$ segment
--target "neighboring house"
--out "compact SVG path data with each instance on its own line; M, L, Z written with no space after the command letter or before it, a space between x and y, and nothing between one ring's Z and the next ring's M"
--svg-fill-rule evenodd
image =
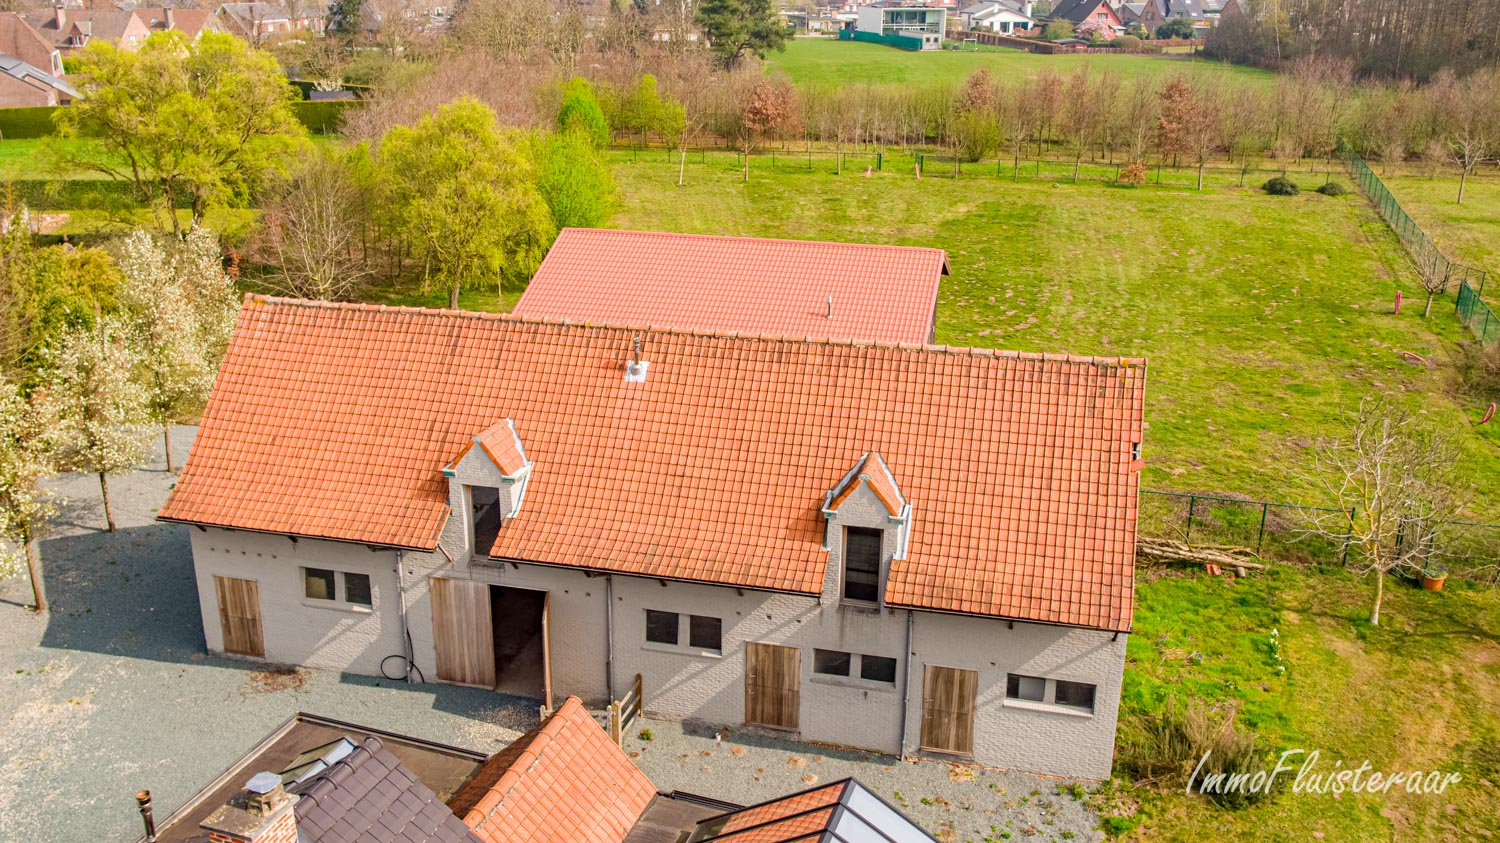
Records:
M1143 26L1142 17L1147 6L1146 2L1126 2L1116 7L1116 13L1127 28L1137 25Z
M1033 0L989 0L965 8L960 12L966 29L987 31L1008 34L1017 34L1030 31L1036 24L1033 14Z
M1105 0L1060 0L1054 7L1051 20L1065 20L1073 23L1076 31L1085 31L1086 24L1091 29L1098 29L1106 39L1112 39L1114 35L1124 31L1125 26L1115 9Z
M68 104L80 96L79 92L65 81L12 56L0 55L0 107L35 106L52 106Z
M919 41L921 50L940 49L946 26L947 7L933 5L923 6L901 5L894 3L879 3L859 6L857 14L855 32L891 40L897 36Z
M0 12L0 53L14 58L55 77L61 77L64 73L60 51L16 12Z
M1140 22L1150 35L1154 36L1157 28L1175 18L1184 18L1192 22L1198 36L1205 34L1217 21L1221 13L1221 5L1203 0L1146 0L1144 8L1140 16Z
M939 249L634 231L568 228L561 232L512 312L519 316L610 324L804 338L852 339L923 344L932 342L939 282L950 270L945 252Z
M102 41L128 51L137 50L151 34L159 31L174 30L182 32L189 41L195 41L204 30L212 27L209 14L203 11L168 8L137 8L129 10L109 9L105 10L77 9L57 5L50 11L42 11L25 15L27 22L48 42L66 56L96 41Z
M140 843L353 843L683 843L787 843L817 840L934 842L934 838L855 779L845 779L748 807L687 793L659 791L597 724L576 698L570 698L536 727L490 758L470 751L303 714L291 718L205 788L158 823L150 818ZM137 793L144 819L152 814L150 791Z
M295 32L307 32L315 34L323 34L326 28L327 3L321 2L301 3L295 12L281 4L257 0L253 2L232 2L221 5L217 12L224 29L256 44L270 36Z
M933 752L1008 768L1099 779L1109 777L1126 641L1131 625L1145 361L846 341L826 342L572 324L496 315L247 297L190 457L159 518L188 525L209 651L379 676L386 658L409 655L421 678L553 698L564 692L598 703L623 695L629 677L640 674L654 715L785 729L807 740L904 755Z

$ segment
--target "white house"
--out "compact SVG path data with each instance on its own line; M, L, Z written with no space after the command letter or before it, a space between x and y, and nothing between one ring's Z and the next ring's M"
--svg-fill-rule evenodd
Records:
M189 526L209 651L366 674L403 674L410 658L413 679L473 685L554 700L573 693L596 705L623 695L639 673L651 714L784 730L815 741L899 754L964 758L1008 768L1102 780L1110 771L1123 663L1131 620L1145 361L849 341L804 340L581 324L484 314L248 297L185 470L159 517Z
M1037 24L1033 14L1033 0L1022 0L1018 3L1011 0L987 0L964 8L960 12L966 29L987 31L1008 34L1030 30Z
M858 7L855 32L887 39L902 36L920 41L922 50L939 49L945 32L947 9L941 6L928 6L878 3Z

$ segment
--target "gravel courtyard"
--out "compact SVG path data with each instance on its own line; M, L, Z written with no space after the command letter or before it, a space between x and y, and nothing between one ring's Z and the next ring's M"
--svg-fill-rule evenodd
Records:
M247 663L206 654L185 527L153 522L174 477L165 472L158 440L154 461L136 473L110 480L119 532L105 533L96 478L72 476L56 483L69 502L42 548L51 612L43 617L29 611L30 589L22 578L0 583L0 710L6 718L0 744L0 841L134 840L141 830L132 794L149 787L163 817L288 716L300 710L492 753L535 723L536 701L473 689L436 685L415 686L329 671L267 672ZM931 762L903 764L893 758L818 748L760 735L649 721L634 729L626 748L661 790L681 789L745 804L851 775L905 810L943 840L1098 840L1097 818L1053 780ZM176 463L185 459L193 429L183 427L173 435ZM652 729L652 741L639 740L640 728Z

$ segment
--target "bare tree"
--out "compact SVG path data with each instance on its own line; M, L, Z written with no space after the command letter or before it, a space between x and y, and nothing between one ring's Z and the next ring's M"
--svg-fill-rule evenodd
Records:
M749 181L749 157L758 139L788 130L797 112L796 91L786 78L774 79L762 79L755 81L745 92L740 104L739 137L744 157L743 179Z
M275 186L265 212L264 244L274 267L266 280L282 294L303 298L335 301L351 299L374 274L374 268L366 259L365 236L370 210L370 190L337 153L323 151L303 159Z
M1500 148L1500 78L1491 70L1477 71L1459 82L1446 68L1432 86L1432 98L1444 116L1445 128L1443 135L1448 157L1461 170L1456 204L1462 204L1467 179L1480 164L1494 156Z
M1378 626L1386 575L1424 570L1441 552L1435 545L1435 529L1441 519L1452 518L1461 507L1455 470L1460 450L1447 432L1422 426L1413 412L1374 398L1366 398L1344 437L1320 440L1313 449L1317 479L1336 499L1341 511L1309 513L1310 532L1336 542L1345 554L1350 567L1360 574L1375 574L1376 589L1369 622Z

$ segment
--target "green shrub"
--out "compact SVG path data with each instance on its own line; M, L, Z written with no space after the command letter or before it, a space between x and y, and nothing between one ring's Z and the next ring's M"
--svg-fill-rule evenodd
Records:
M358 101L301 101L293 103L292 107L295 117L313 134L335 134L339 132L344 111L349 108L360 106Z
M1317 188L1317 192L1323 195L1333 197L1343 196L1349 193L1348 189L1343 183L1335 181L1330 181Z
M1262 187L1265 192L1271 195L1288 196L1296 196L1300 191L1296 184L1285 177L1277 176L1267 181Z
M55 127L51 117L58 107L54 106L36 107L0 108L0 139L25 139L46 137L55 133Z
M1160 713L1140 713L1122 723L1116 759L1119 770L1139 783L1155 785L1174 790L1184 785L1197 768L1197 777L1191 784L1200 789L1207 777L1217 775L1253 774L1267 769L1264 749L1258 734L1235 726L1235 712L1222 717L1198 699L1179 709L1174 699L1170 699ZM1202 795L1225 807L1240 808L1265 800L1269 795L1263 791L1236 792L1211 792Z
M1139 814L1129 816L1110 816L1103 818L1100 828L1107 836L1120 836L1133 830L1140 824L1141 820Z
M1141 50L1141 39L1133 35L1121 35L1114 39L1112 43L1115 49L1126 52L1135 52Z
M654 734L650 728L641 730L639 736L642 741L649 742L653 740Z

